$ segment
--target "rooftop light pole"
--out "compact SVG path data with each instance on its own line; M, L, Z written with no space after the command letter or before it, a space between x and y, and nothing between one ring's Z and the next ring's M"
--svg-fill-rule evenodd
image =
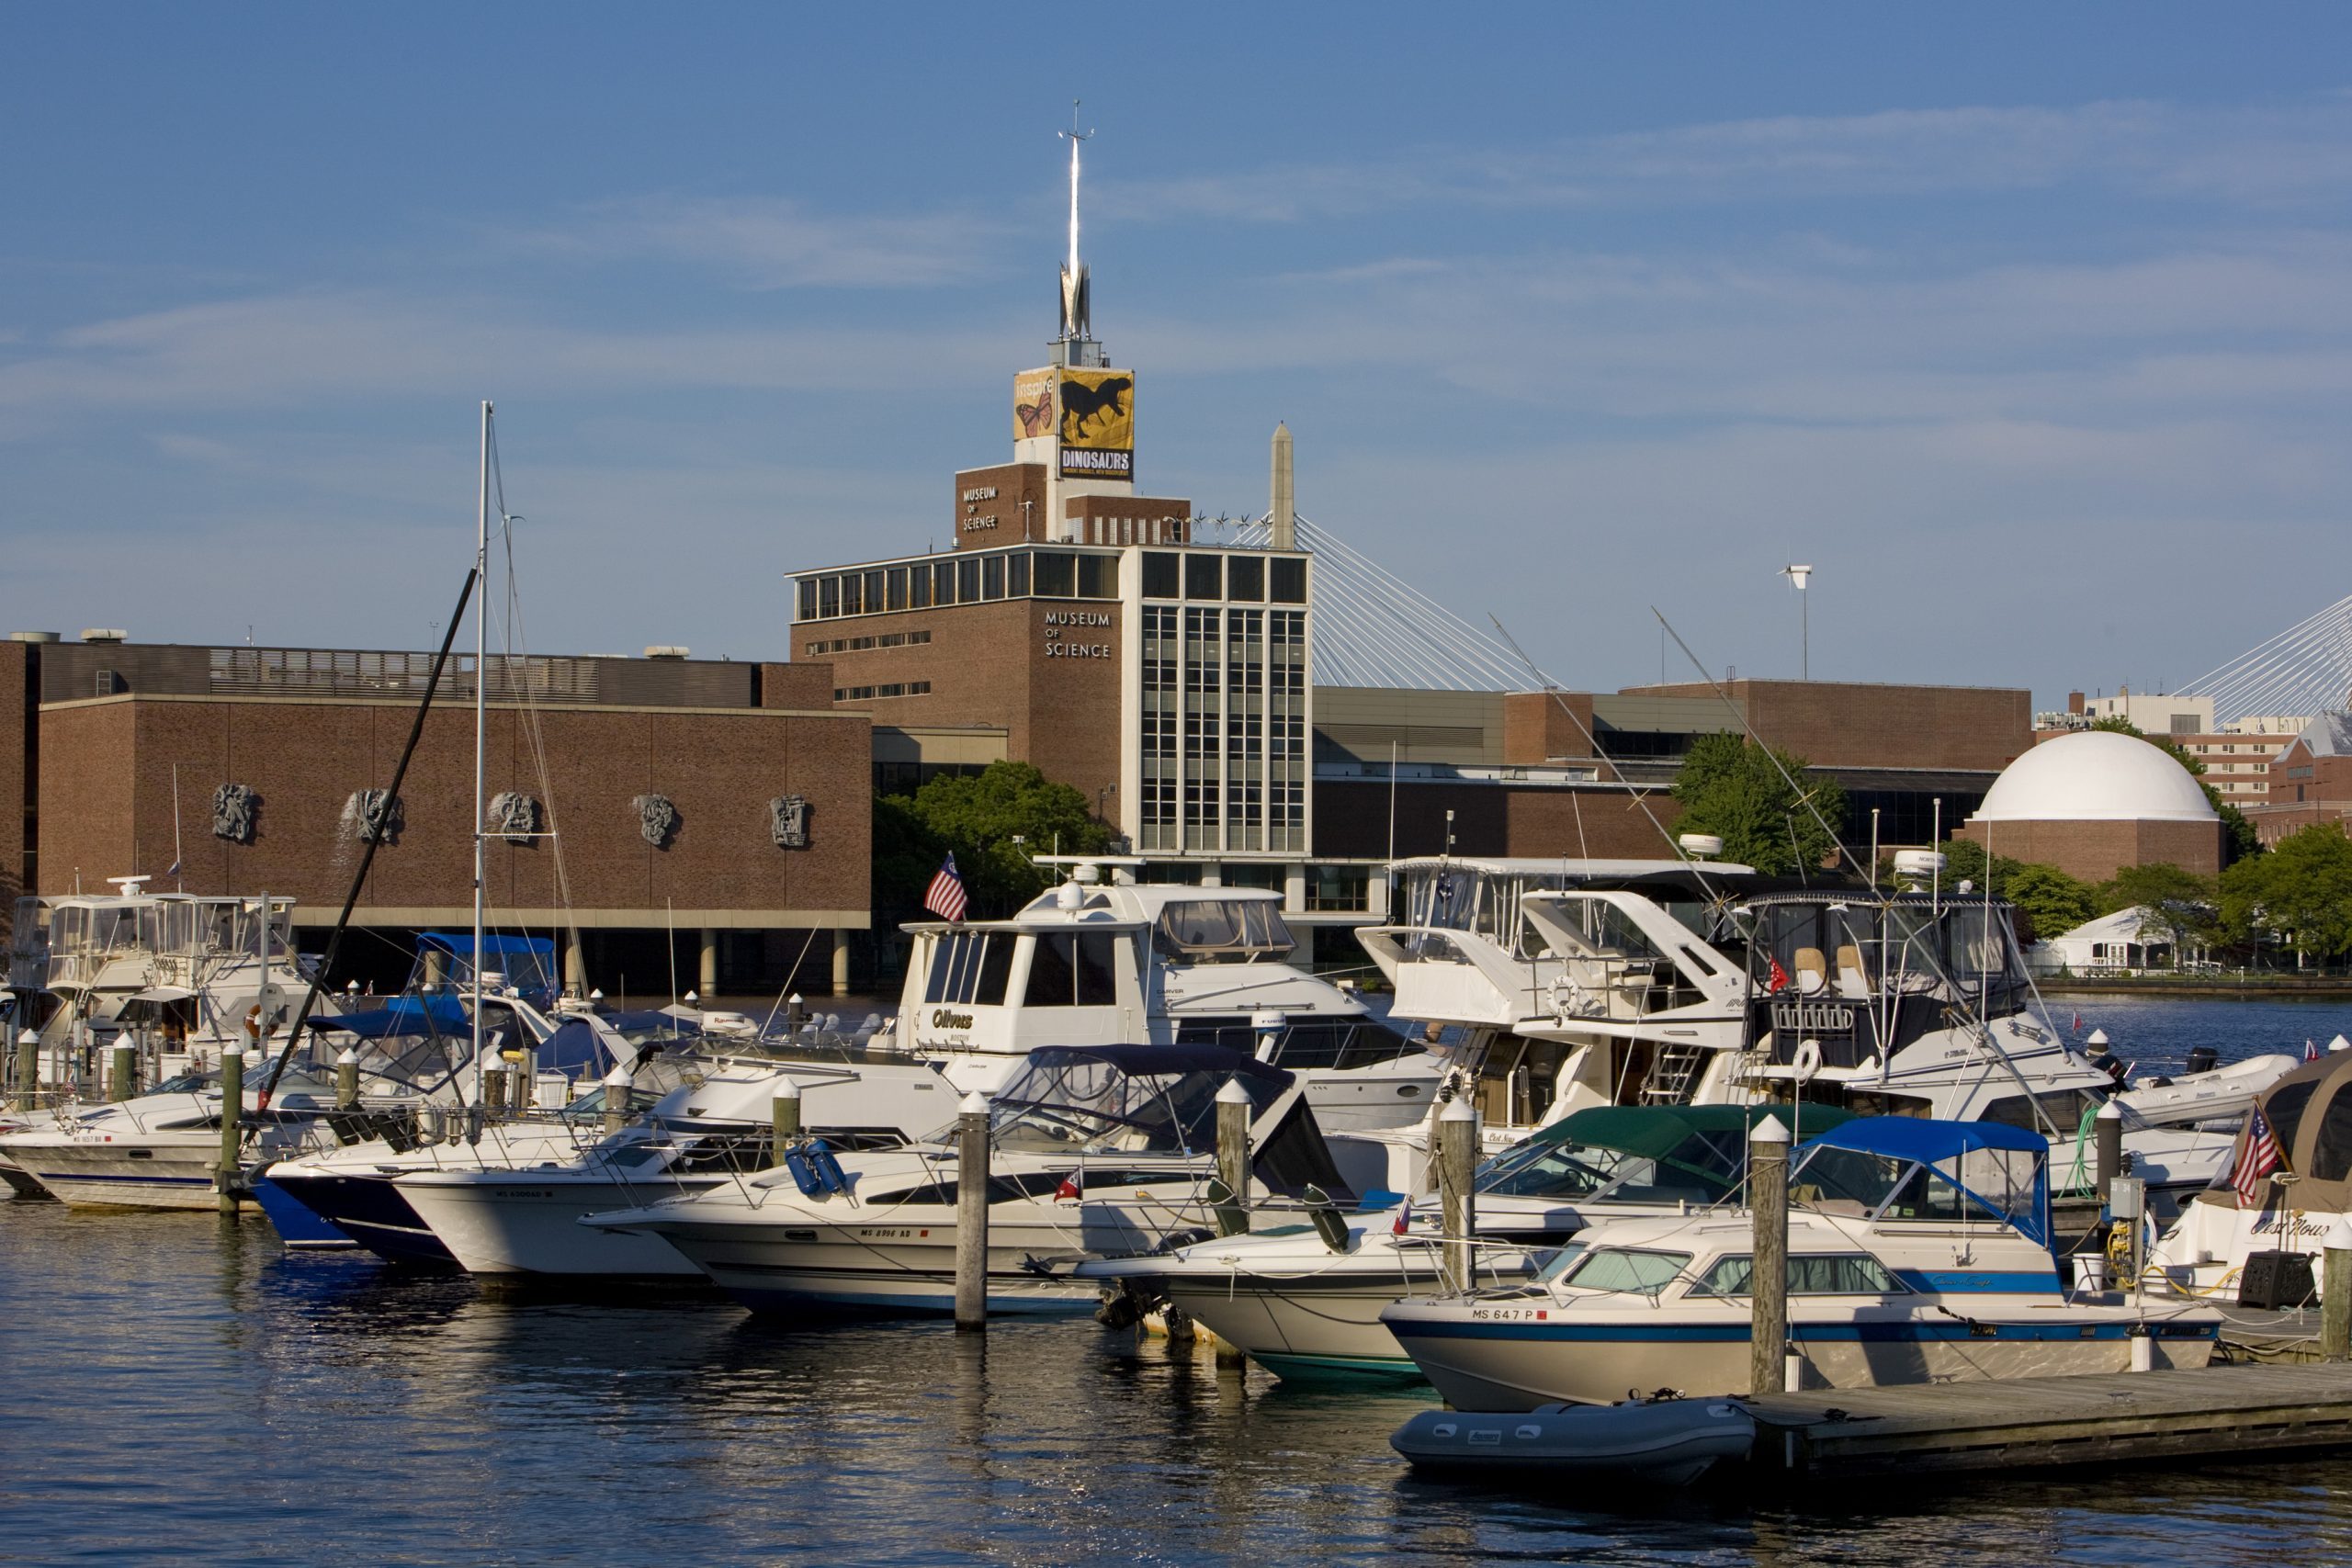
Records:
M1806 593L1809 579L1814 568L1808 564L1790 564L1781 569L1780 574L1789 578L1800 594L1801 609L1801 680L1809 681L1809 599Z

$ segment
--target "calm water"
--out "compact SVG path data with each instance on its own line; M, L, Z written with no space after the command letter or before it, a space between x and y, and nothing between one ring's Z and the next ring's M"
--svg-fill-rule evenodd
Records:
M1791 1505L1683 1499L1627 1505L1605 1490L1489 1491L1412 1481L1385 1441L1427 1394L1305 1393L1085 1322L999 1325L980 1342L926 1321L786 1330L689 1293L596 1302L504 1296L456 1279L400 1276L362 1258L287 1257L265 1224L192 1215L74 1215L53 1204L0 1204L0 1561L229 1562L1204 1562L1588 1561L1712 1563L2304 1563L2352 1561L2352 1461L2158 1469ZM2233 1057L2346 1030L2352 1008L2291 1004L2086 1002L2084 1024L2105 1027L2129 1056L2211 1041Z

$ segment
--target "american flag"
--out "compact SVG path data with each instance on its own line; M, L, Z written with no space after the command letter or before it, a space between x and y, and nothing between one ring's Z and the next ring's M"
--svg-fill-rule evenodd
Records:
M952 922L962 922L968 907L967 897L951 852L946 857L942 867L929 885L922 908Z
M2256 1209L2267 1184L2266 1178L2284 1164L2282 1154L2273 1132L2258 1107L2252 1112L2240 1144L2232 1181L2242 1209Z

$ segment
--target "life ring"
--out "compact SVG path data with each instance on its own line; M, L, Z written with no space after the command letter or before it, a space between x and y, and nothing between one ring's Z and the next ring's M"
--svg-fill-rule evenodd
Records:
M1816 1039L1807 1038L1799 1043L1792 1056L1792 1066L1795 1081L1801 1085L1809 1083L1822 1067L1822 1054L1820 1044Z
M1555 977L1550 986L1549 998L1554 1014L1564 1019L1582 1015L1587 1010L1589 993L1574 976L1564 974Z

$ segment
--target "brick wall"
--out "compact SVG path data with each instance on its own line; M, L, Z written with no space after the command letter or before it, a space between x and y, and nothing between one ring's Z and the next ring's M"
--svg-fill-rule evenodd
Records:
M2143 821L2058 821L1984 823L1972 820L1954 829L1951 837L1986 845L1998 856L2025 863L2049 864L2092 884L2106 881L2126 865L2170 863L2199 875L2216 875L2221 866L2222 831L2219 823Z
M870 728L862 715L815 716L760 710L561 709L539 715L548 773L543 783L525 714L494 707L487 720L486 791L517 790L538 798L560 840L571 908L584 925L660 925L673 908L683 922L783 912L824 924L862 924L869 900ZM43 892L69 889L78 864L85 889L106 875L164 872L174 860L175 794L184 885L191 893L288 893L303 900L306 919L325 919L343 899L359 851L342 825L350 793L388 784L413 716L406 705L126 697L42 710ZM404 831L375 856L361 912L463 908L471 903L472 712L446 708L430 715L402 790ZM554 841L492 842L485 892L498 908L548 910L562 907ZM212 836L211 794L222 782L245 783L261 795L255 842L243 846ZM770 838L767 801L796 793L810 800L810 849L780 851ZM668 850L645 842L630 799L647 793L670 797L682 821Z
M1757 735L1771 746L1794 752L1817 766L1939 769L1997 772L2033 745L2030 692L2014 689L1736 680L1725 688L1741 704ZM1623 695L1713 696L1705 684L1686 683L1628 688Z
M1539 765L1550 759L1593 757L1593 699L1589 694L1560 692L1511 693L1503 697L1503 761L1512 765Z
M1676 851L1629 791L1402 781L1395 791L1395 853L1399 856L1442 853L1446 848L1446 810L1454 811L1453 852L1466 856L1567 856L1578 858L1672 858ZM1385 858L1389 852L1391 792L1385 782L1325 780L1316 783L1313 852L1319 857ZM1680 807L1661 792L1647 795L1646 804L1669 833Z
M956 474L953 534L957 547L986 548L1049 538L1052 520L1046 514L1048 477L1044 464L1014 463L961 471ZM993 491L993 496L972 493Z

